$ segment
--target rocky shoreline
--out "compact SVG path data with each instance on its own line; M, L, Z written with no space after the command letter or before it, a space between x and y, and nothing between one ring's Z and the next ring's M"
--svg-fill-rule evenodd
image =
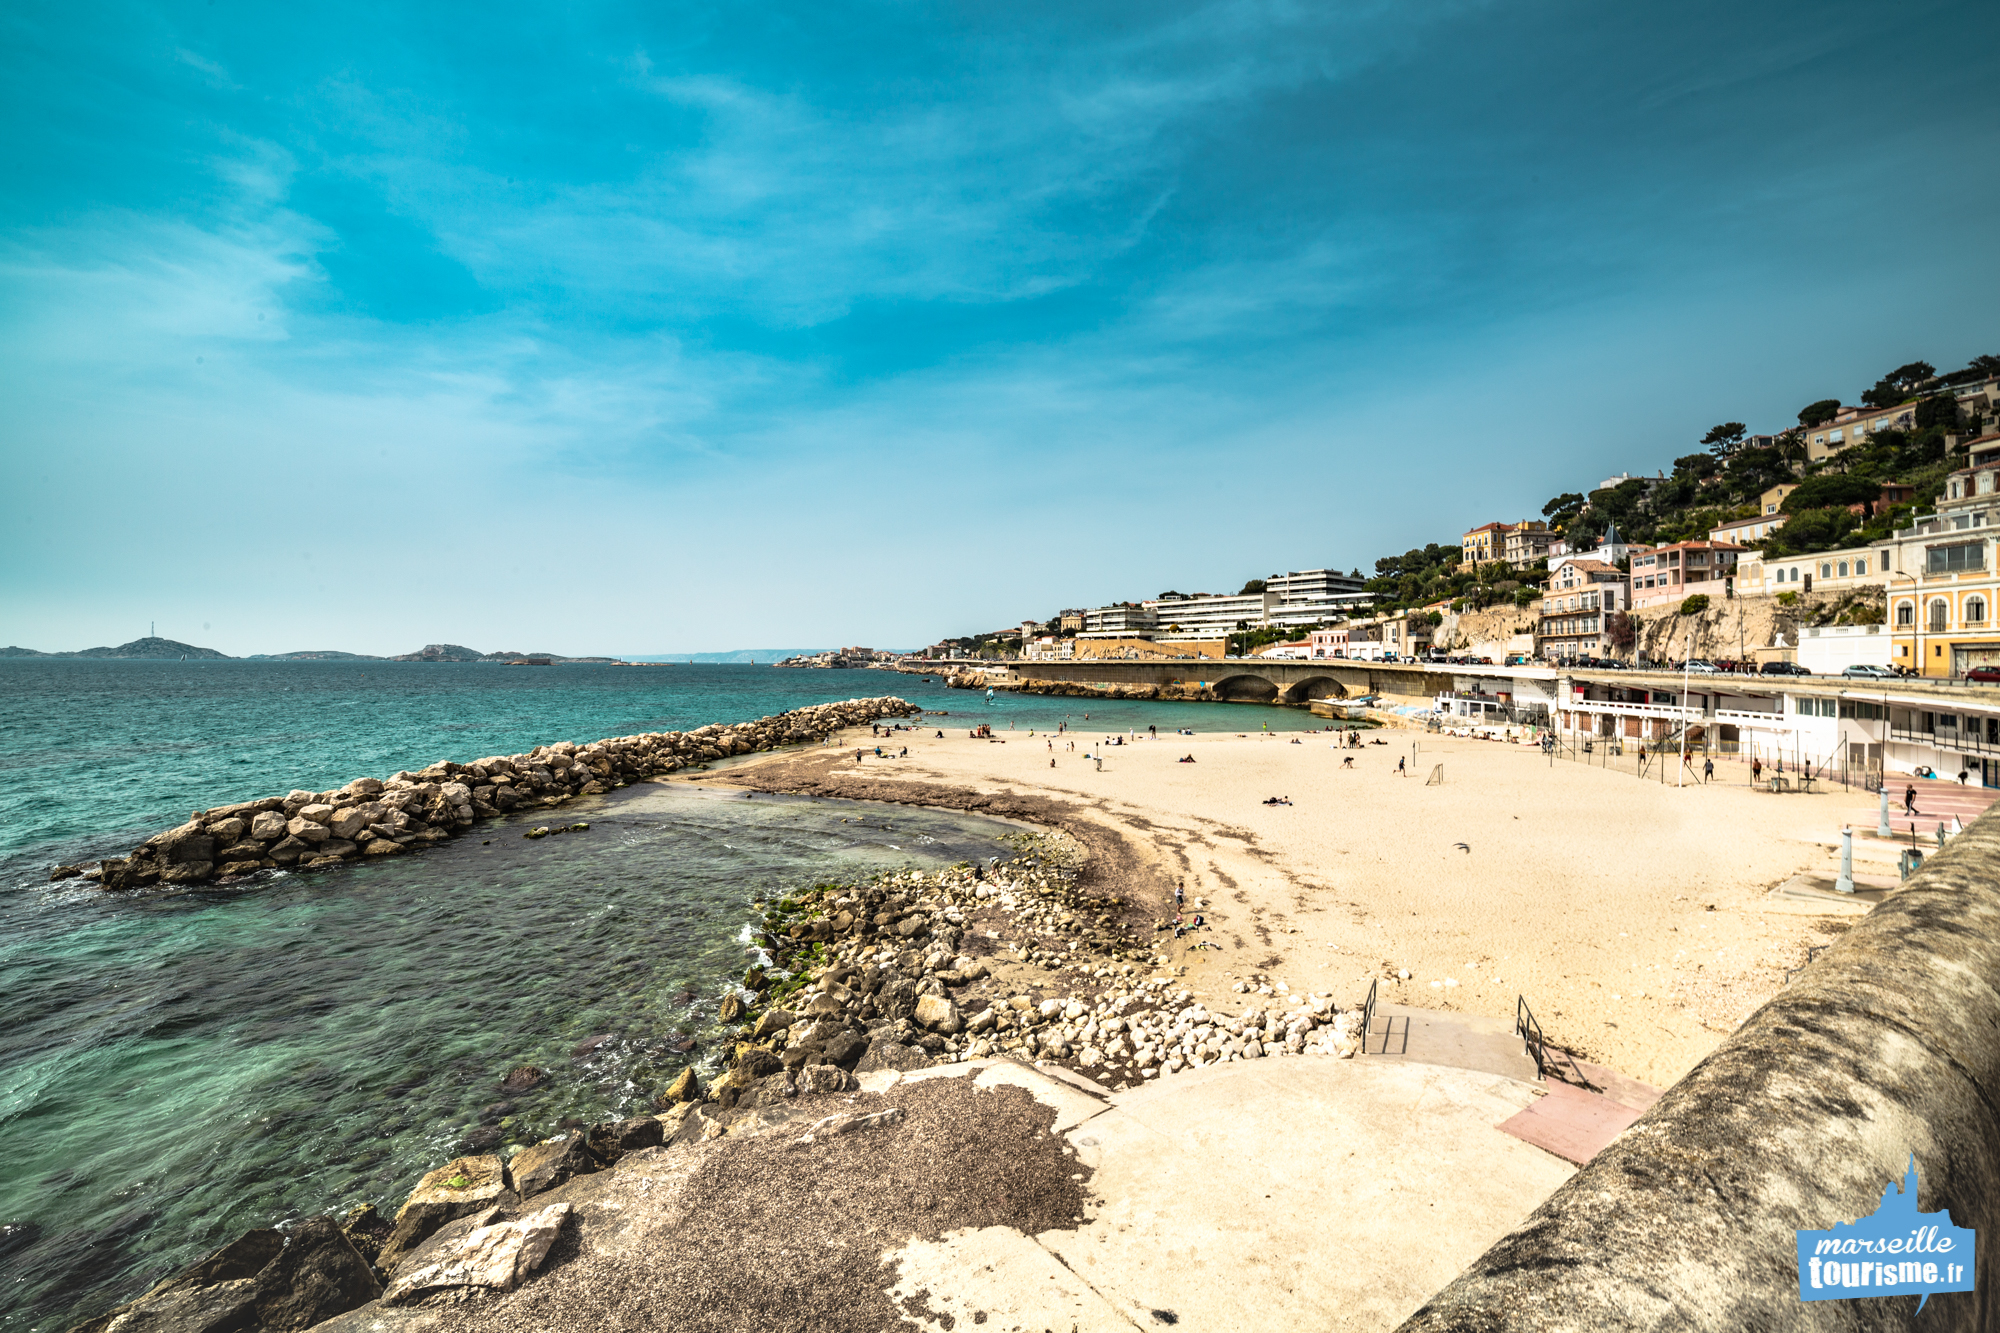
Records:
M564 742L509 756L491 756L464 764L446 761L384 779L360 778L327 792L302 791L193 812L188 822L149 838L126 857L106 859L94 866L55 866L50 880L86 878L111 891L221 883L271 868L321 868L408 851L468 833L481 819L544 808L728 757L821 741L846 728L920 713L915 705L891 696L822 704L738 724L713 724L688 732L647 733L580 744Z

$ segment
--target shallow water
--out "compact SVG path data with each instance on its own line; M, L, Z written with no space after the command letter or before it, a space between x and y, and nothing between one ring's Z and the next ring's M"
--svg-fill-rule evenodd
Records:
M324 873L266 875L237 890L141 900L59 885L13 897L0 965L11 1020L0 1036L7 1169L0 1173L0 1219L33 1223L41 1239L7 1256L4 1327L59 1330L254 1227L372 1201L392 1210L422 1172L464 1150L465 1135L483 1124L501 1129L503 1143L534 1142L567 1115L588 1121L640 1112L684 1064L712 1056L717 1003L746 963L752 898L890 866L932 866L1008 852L1006 824L908 809L646 786L564 808L589 831L530 841L512 821L421 854ZM553 1075L532 1093L503 1098L500 1079L523 1062ZM580 1058L581 1043L611 1037Z

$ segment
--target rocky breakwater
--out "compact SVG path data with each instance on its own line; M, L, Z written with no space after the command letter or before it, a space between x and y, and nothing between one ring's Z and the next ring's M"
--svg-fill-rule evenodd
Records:
M715 724L686 732L649 733L579 744L564 742L509 756L492 756L463 764L446 761L384 779L359 778L331 791L302 791L193 812L188 822L147 839L127 857L108 859L93 867L57 866L50 878L90 877L109 890L191 885L283 867L316 868L401 853L463 834L484 818L547 807L727 757L822 740L845 728L921 711L900 698L884 697L823 704L739 724Z

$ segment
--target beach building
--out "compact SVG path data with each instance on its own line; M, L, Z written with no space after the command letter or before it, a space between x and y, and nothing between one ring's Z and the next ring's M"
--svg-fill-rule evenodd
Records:
M1259 658L1275 660L1307 660L1313 656L1312 650L1313 646L1309 640L1301 640L1271 644L1257 650L1252 656Z
M1695 593L1706 593L1719 598L1725 594L1724 581L1734 575L1736 563L1746 549L1733 544L1709 541L1690 541L1654 548L1631 558L1631 606L1638 611L1668 603L1676 604Z
M1535 655L1544 659L1571 660L1580 657L1608 657L1613 653L1611 616L1629 609L1629 586L1625 575L1614 566L1598 560L1579 558L1567 560L1553 572L1544 595L1535 637Z

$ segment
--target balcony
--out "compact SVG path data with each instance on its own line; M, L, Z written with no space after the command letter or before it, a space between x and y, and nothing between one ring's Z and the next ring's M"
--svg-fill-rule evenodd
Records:
M1935 731L1923 731L1892 725L1889 733L1891 741L1901 741L1964 754L1985 757L2000 757L2000 743L1988 741L1977 728L1941 728Z

